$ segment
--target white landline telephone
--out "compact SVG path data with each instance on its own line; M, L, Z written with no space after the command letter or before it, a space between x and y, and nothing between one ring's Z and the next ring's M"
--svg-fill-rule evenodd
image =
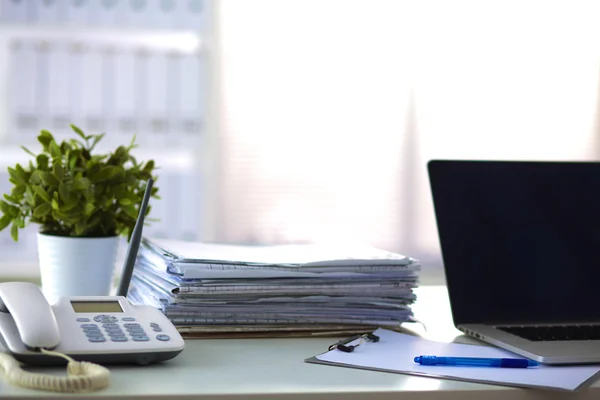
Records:
M100 364L146 364L168 360L178 355L184 348L184 342L178 331L162 312L151 306L131 304L126 297L141 237L143 221L153 181L149 180L127 253L123 274L116 296L81 296L60 298L56 304L50 305L40 289L35 284L23 282L0 282L0 341L10 354L0 352L0 367L9 381L15 384L36 389L66 392L92 391L108 386L110 379L110 371ZM62 377L29 372L21 369L19 362L34 365L63 365L67 359L67 376Z

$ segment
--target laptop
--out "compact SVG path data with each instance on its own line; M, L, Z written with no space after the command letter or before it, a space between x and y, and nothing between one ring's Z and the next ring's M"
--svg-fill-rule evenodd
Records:
M545 364L600 363L600 162L508 161L476 160L433 160L428 163L428 172L454 325L465 334Z

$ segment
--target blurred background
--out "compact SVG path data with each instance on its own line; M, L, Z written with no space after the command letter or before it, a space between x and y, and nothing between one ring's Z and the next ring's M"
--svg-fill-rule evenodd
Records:
M99 150L108 150L137 138L136 159L157 161L161 199L153 202L152 217L161 219L145 228L146 236L188 240L258 244L334 241L366 243L421 259L424 283L442 283L444 277L426 169L427 161L434 158L596 160L600 154L598 118L600 26L595 19L600 7L597 1L522 1L286 0L0 0L0 194L10 191L6 167L29 160L21 145L36 149L39 129L47 129L60 138L67 135L70 122L90 133L108 133ZM23 230L18 243L13 242L7 230L0 232L0 277L37 277L36 225Z

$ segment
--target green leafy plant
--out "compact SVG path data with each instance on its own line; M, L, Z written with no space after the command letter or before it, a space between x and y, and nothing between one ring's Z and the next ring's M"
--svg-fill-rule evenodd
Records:
M105 134L87 135L75 125L70 126L78 137L58 143L50 132L42 130L37 139L43 147L39 155L22 146L33 158L26 168L18 164L8 170L13 187L10 194L4 194L4 199L0 199L0 231L10 226L11 237L17 242L19 229L31 223L39 224L42 233L60 236L77 237L103 237L119 235L131 236L148 178L157 179L152 175L156 163L152 160L140 164L130 153L135 147L135 136L128 147L119 146L110 154L91 154ZM158 187L153 186L152 195L157 198Z

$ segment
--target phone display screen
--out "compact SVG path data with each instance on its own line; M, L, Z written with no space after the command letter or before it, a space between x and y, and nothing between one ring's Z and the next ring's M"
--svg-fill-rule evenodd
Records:
M98 313L113 312L117 312L121 313L123 310L120 305L118 301L70 301L74 311L78 313Z

